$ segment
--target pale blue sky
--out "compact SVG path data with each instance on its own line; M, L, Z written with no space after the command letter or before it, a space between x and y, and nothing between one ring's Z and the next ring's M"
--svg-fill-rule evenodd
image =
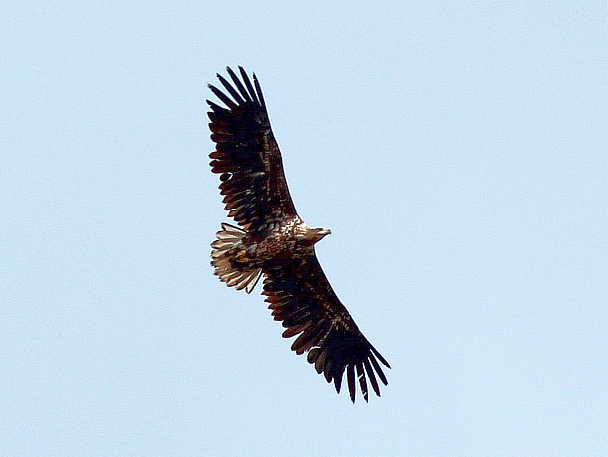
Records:
M13 456L608 456L608 285L608 4L604 2L503 2L499 3L309 2L6 2L0 8L0 455ZM351 404L288 347L257 289L250 297L217 281L209 264L209 244L225 215L207 157L211 149L204 101L217 72L240 64L260 78L297 209L310 225L330 227L334 233L318 244L317 253L329 279L367 337L393 366L382 398Z

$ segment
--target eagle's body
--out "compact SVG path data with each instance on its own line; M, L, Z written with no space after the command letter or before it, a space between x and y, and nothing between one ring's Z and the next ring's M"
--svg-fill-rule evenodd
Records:
M240 227L224 223L212 245L212 263L219 278L229 286L251 293L260 278L264 276L264 293L275 320L282 321L285 338L299 335L291 347L298 355L308 351L308 361L314 365L318 373L323 373L328 382L333 381L339 393L343 375L346 370L351 401L355 399L355 370L364 399L368 400L367 378L378 397L380 392L376 376L386 385L387 381L377 360L390 368L386 361L361 333L348 312L336 295L321 268L315 255L314 244L330 233L328 229L309 227L297 214L286 183L279 148L273 135L260 86L254 74L255 89L244 70L239 67L242 80L229 68L227 70L235 86L219 75L219 80L232 98L213 86L208 86L225 105L226 109L208 100L211 138L216 144L216 150L210 154L212 171L220 175L220 189L226 208Z
M247 233L238 228L226 223L222 224L222 231L217 233L218 239L211 244L214 249L212 263L216 268L216 274L230 286L236 286L237 290L245 288L248 293L253 290L262 272L291 262L295 259L304 258L314 255L313 245L331 231L320 228L312 229L297 216L280 224L276 224L264 235Z

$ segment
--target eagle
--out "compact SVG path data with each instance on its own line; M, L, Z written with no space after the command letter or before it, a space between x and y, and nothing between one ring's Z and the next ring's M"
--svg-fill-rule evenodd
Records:
M368 402L368 381L376 395L381 396L378 379L385 385L389 384L380 364L390 368L389 364L364 336L334 291L320 265L313 246L330 233L330 229L309 227L297 213L286 182L280 150L272 131L264 98L257 77L253 73L253 83L243 68L238 66L240 77L228 66L226 70L231 81L217 73L217 77L225 91L209 83L209 88L224 106L208 99L211 137L216 149L209 155L212 172L219 175L219 187L227 213L239 226L223 223L212 244L211 262L215 275L228 286L251 293L263 275L263 294L274 319L282 323L284 338L297 337L290 348L299 355L306 353L308 362L340 393L343 376L345 372L351 401L355 402L357 381L364 400Z

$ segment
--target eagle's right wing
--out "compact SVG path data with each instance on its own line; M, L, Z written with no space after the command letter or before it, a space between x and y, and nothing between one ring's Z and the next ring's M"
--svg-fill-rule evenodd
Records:
M297 214L286 183L280 150L272 132L268 115L260 86L254 73L252 84L244 69L239 67L242 80L228 67L227 71L233 84L218 74L217 77L229 95L212 85L208 85L210 89L227 107L223 107L211 101L206 100L212 110L208 112L212 134L211 138L216 144L216 150L210 154L212 171L220 175L220 188L225 206L231 217L248 232L265 232L269 225L292 217Z
M348 311L340 301L333 290L314 253L310 256L298 257L289 262L283 262L265 270L264 293L275 320L282 321L282 325L286 328L282 336L287 338L299 335L290 348L298 354L308 353L307 358L319 374L323 373L327 382L333 381L337 392L340 392L343 375L346 370L349 392L351 401L355 402L356 384L357 379L364 401L368 401L368 379L376 395L380 396L380 390L376 375L384 385L389 384L378 361L390 368L389 364L360 331Z

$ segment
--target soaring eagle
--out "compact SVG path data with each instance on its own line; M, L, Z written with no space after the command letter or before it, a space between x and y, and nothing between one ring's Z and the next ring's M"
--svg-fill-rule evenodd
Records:
M240 79L230 67L226 70L232 82L217 74L225 92L210 84L209 88L226 107L221 106L208 99L211 138L216 144L215 151L210 154L212 172L220 175L220 191L228 214L239 226L223 223L212 244L211 262L219 279L231 287L251 293L260 278L264 274L263 291L275 321L281 321L284 328L283 337L288 338L299 335L290 348L299 355L307 352L307 359L328 382L333 381L336 391L340 391L345 370L351 401L355 402L357 379L364 401L368 402L368 379L374 392L381 396L377 376L384 385L389 384L379 362L389 368L389 364L361 333L350 314L335 294L315 255L314 244L332 232L324 228L310 228L298 215L288 189L278 145L271 129L269 118L259 82L253 73L253 84L243 68L239 67Z

